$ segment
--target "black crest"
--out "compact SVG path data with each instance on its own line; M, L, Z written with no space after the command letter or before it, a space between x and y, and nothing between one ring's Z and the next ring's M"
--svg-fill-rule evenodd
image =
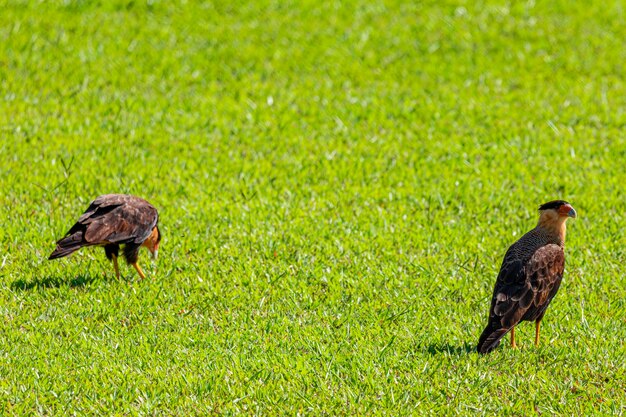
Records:
M553 209L557 209L563 205L568 204L570 204L566 201L562 200L555 200L542 204L539 208L540 211L544 210Z

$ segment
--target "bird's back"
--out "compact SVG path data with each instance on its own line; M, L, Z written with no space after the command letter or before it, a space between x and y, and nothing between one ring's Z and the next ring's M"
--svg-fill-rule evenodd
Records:
M524 235L517 241L509 247L505 256L501 267L501 271L505 264L513 262L520 262L524 263L528 262L535 252L542 247L549 244L555 244L562 245L562 244L557 237L548 233L544 230L538 227L535 227Z
M117 244L132 243L140 244L148 237L158 221L158 214L155 208L144 199L130 195L120 194L106 194L96 198L62 239L57 242L57 247L48 259L54 259L66 256L85 246L99 245L111 243Z
M537 268L535 260L539 254L541 258L551 258L563 253L562 244L558 237L548 233L540 227L536 227L524 235L507 250L500 269L494 288L489 315L489 323L479 338L478 351L485 354L497 347L501 338L514 326L520 321L534 319L530 316L525 316L537 298L537 293L533 287L535 284L530 282L528 274L531 268ZM547 304L541 308L545 311Z

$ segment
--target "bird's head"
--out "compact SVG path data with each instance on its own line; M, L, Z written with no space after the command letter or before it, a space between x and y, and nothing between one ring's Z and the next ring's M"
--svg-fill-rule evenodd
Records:
M161 234L158 226L155 226L152 231L150 235L146 240L143 245L146 246L151 253L154 259L156 260L158 256L158 252L159 246L161 239Z
M538 225L541 229L545 230L549 233L559 237L560 242L564 243L565 239L566 229L565 223L568 218L574 218L578 216L574 208L567 202L563 200L554 200L541 205L539 208L540 214Z
M547 203L543 204L539 207L539 211L541 212L541 216L552 217L555 219L561 218L566 219L570 217L572 218L576 218L577 214L575 210L567 201L561 200L555 200Z

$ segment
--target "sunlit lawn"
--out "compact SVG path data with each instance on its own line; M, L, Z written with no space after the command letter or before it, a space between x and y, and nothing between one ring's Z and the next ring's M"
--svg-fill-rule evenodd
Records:
M6 415L378 415L626 415L626 296L625 259L626 153L625 14L622 2L321 2L69 1L29 2L0 0L0 410ZM557 198L568 199L580 216L569 223L564 284L543 320L541 347L533 348L534 325L523 324L516 333L522 348L513 351L506 342L486 358L473 352L486 318L493 284L506 248L536 223L538 204ZM147 251L139 258L149 278L143 281L125 264L118 282L102 249L84 250L65 260L46 261L59 239L95 197L108 192L130 193L145 197L159 209L163 239L158 263L151 264Z

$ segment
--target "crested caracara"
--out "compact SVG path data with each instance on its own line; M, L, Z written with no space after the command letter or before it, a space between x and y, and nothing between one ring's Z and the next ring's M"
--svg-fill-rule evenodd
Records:
M478 353L487 353L496 348L506 333L511 331L511 346L515 347L515 326L521 321L536 321L535 343L536 347L539 342L540 323L548 306L558 290L562 279L564 268L564 247L566 231L566 221L569 217L576 218L576 211L567 201L555 200L539 206L540 214L537 226L523 236L509 248L506 253L496 281L491 303L488 324L480 336L477 348Z
M85 246L103 246L108 259L113 261L116 275L119 280L119 271L117 259L119 253L120 245L124 243L123 254L128 264L132 264L142 279L146 277L137 262L140 246L146 246L156 259L161 236L158 225L158 211L147 201L135 196L120 194L107 194L96 198L62 239L57 242L57 247L48 259L54 259L66 256Z

